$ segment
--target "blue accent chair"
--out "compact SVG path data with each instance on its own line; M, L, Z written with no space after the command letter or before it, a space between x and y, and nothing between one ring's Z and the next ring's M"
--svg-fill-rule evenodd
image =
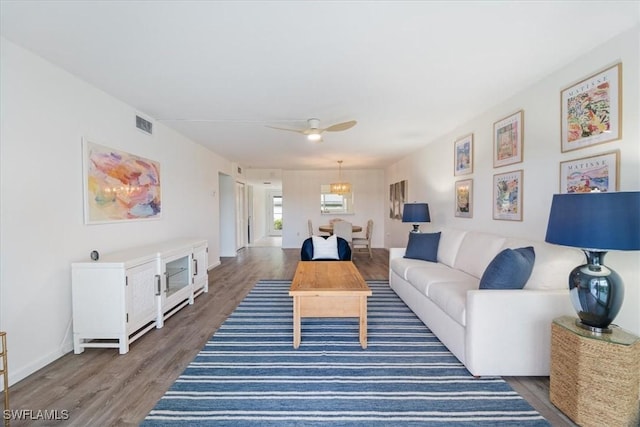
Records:
M338 237L337 238L338 251L339 261L351 261L351 249L348 243L345 239ZM313 260L313 242L311 237L308 237L303 243L301 250L301 261L309 261ZM329 236L323 236L325 239ZM319 259L315 261L319 261Z

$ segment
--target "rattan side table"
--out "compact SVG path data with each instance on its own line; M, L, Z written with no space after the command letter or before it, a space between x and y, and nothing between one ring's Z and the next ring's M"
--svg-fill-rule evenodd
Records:
M577 318L565 316L553 320L552 327L550 386L550 401L559 409L576 423L583 427L620 426L637 426L640 418L640 338L619 327L612 327L612 334L595 334L576 325Z

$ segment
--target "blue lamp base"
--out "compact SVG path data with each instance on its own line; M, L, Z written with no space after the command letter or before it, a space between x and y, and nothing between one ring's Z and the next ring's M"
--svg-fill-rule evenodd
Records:
M624 298L624 287L622 279L615 271L603 265L603 259L607 252L584 250L587 260L587 264L577 267L570 273L569 280L570 298L580 320L576 322L578 326L596 333L611 333L610 325L619 312Z

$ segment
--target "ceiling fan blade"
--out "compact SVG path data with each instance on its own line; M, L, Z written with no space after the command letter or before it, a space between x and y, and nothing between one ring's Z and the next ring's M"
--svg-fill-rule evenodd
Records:
M325 129L323 130L326 131L334 132L337 131L343 131L347 130L351 128L357 124L357 120L352 120L350 121L349 121L332 125Z
M325 131L323 130L325 129L313 128L309 128L301 131L299 132L301 133L308 136L308 135L313 134L320 134Z
M273 126L265 125L265 126L273 129L280 130L289 131L299 133L306 134L307 130L294 129L288 128L275 127Z

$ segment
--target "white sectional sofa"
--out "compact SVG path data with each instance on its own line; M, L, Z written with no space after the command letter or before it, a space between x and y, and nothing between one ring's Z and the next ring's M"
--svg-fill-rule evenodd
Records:
M405 248L390 248L390 286L431 330L467 368L474 376L548 376L550 371L550 334L552 319L564 315L576 315L570 300L568 288L568 277L571 270L585 262L584 254L578 250L537 241L510 238L494 234L443 228L437 249L437 262L404 258ZM498 253L507 248L518 248L533 246L535 253L535 261L531 275L523 289L479 289L480 280L486 268Z

